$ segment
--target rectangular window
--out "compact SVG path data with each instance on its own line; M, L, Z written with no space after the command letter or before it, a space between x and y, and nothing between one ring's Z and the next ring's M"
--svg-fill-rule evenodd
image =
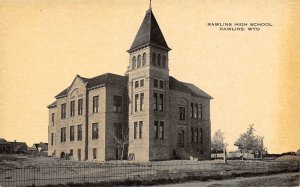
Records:
M51 133L51 145L55 144L54 143L54 133Z
M77 140L80 141L82 140L82 125L78 125L77 128Z
M158 85L158 80L156 79L154 79L154 87L156 87L157 89Z
M120 123L114 123L115 135L116 138L120 140L122 139L122 124Z
M114 104L113 102L114 106L113 105L114 112L119 112L117 113L122 112L122 96L115 96L114 94Z
M138 110L138 104L139 94L135 94L135 112L139 111Z
M195 142L194 141L194 129L195 128L191 127L191 143Z
M140 111L144 110L143 109L144 99L144 93L140 93Z
M93 123L92 126L92 140L97 139L98 139L99 133L98 135L99 132L98 127L98 123Z
M93 148L93 159L97 159L97 149L95 148Z
M199 117L201 120L203 116L202 112L203 108L203 105L201 104L199 104Z
M55 113L52 113L51 118L52 125L54 125L55 117Z
M179 107L179 119L181 120L185 120L185 107Z
M70 141L74 141L74 126L70 126Z
M159 135L160 133L160 139L164 139L164 122L160 122L160 126L159 133L160 131Z
M158 131L158 121L154 121L154 129L155 139L158 139L158 134L159 136Z
M73 149L70 149L70 151L69 156L73 156Z
M141 79L140 82L140 87L144 87L144 79Z
M198 104L195 104L194 117L196 120L198 117Z
M157 111L157 107L158 103L157 104L158 98L157 94L158 95L159 94L155 93L154 94L154 110Z
M138 88L139 86L139 81L135 81L135 88Z
M61 105L61 119L67 118L66 117L66 103L62 104Z
M164 103L163 98L163 94L159 94L159 111L163 111L163 101Z
M78 160L81 161L81 149L78 149L77 152Z
M194 142L198 142L198 137L199 131L198 130L200 129L196 128L195 129L195 138Z
M202 128L200 128L199 137L200 135L200 142L202 145L203 141L203 135Z
M75 116L75 101L74 100L70 102L70 114L71 118L73 116Z
M138 130L137 132L138 124L137 122L134 122L134 139L137 139L137 134Z
M140 121L139 124L139 139L142 139L142 131L143 125L143 121Z
M61 142L66 142L66 127L62 127L64 128L61 128Z
M160 80L160 88L164 88L164 81Z
M194 114L194 103L191 103L191 118L193 118Z
M83 105L83 99L78 99L78 115L82 115Z
M97 113L99 110L99 96L94 96L93 99L93 113Z

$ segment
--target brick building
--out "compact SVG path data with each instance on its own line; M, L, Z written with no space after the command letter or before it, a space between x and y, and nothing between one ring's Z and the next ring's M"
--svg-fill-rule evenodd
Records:
M49 155L62 156L67 153L71 154L76 160L111 160L120 159L122 148L115 139L124 137L127 128L129 138L128 143L125 147L125 155L139 161L166 160L178 158L185 159L192 156L210 160L210 139L211 134L210 111L210 101L212 97L194 85L177 80L169 75L169 66L168 53L170 49L167 44L150 7L147 12L135 38L129 50L129 63L125 76L117 75L110 73L100 75L93 78L85 78L77 75L69 86L55 97L56 101L49 105L49 126L48 131Z

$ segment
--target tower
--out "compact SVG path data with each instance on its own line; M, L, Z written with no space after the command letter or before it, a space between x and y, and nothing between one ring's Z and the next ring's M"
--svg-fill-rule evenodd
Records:
M156 20L151 7L147 11L143 21L128 52L129 54L129 65L126 74L128 77L128 95L130 103L129 104L129 154L134 155L135 159L139 161L160 160L168 159L170 156L168 145L169 113L168 114L169 80L169 69L168 52L171 50L167 44Z

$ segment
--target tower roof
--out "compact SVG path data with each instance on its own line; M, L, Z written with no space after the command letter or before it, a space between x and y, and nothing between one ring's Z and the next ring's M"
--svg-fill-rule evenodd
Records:
M157 22L152 11L151 6L146 12L146 14L142 23L128 52L130 52L138 48L148 44L163 48L167 50L171 50L168 46L163 35Z

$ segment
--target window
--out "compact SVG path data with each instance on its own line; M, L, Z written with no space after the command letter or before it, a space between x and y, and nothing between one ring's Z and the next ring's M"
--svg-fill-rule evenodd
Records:
M66 127L62 127L64 128L61 128L61 142L66 142Z
M70 126L70 141L74 141L74 126Z
M139 81L135 81L135 88L138 88L139 86Z
M99 109L99 96L94 96L93 99L93 113L97 113Z
M114 104L113 108L114 112L122 112L122 96L115 96L114 94L114 103L112 104Z
M62 119L66 118L66 103L65 103L61 105L61 119Z
M144 99L144 93L140 93L140 111L144 110L143 109Z
M199 118L202 119L203 115L202 113L203 109L203 105L201 104L199 104L199 109L198 107L199 111L198 114L199 112Z
M82 140L82 125L78 125L77 128L77 140L80 141Z
M178 133L177 145L180 147L184 147L184 130L180 130Z
M142 131L143 125L143 121L140 121L139 124L139 139L142 139Z
M143 53L142 60L142 66L145 66L146 64L146 53Z
M98 136L99 131L98 128L98 123L93 123L92 126L92 140L97 139L98 139L99 134Z
M73 156L73 149L70 149L70 151L69 156Z
M162 66L164 68L166 68L166 57L167 56L163 55Z
M96 159L97 157L97 149L95 148L93 148L93 159Z
M135 69L136 67L136 57L134 56L132 60L132 69Z
M141 79L140 82L140 87L143 87L144 85L144 79Z
M52 113L51 116L51 121L52 125L54 125L55 115L55 113Z
M164 103L163 98L163 94L159 94L159 111L163 111L163 101Z
M160 131L159 135L160 133L160 139L164 139L164 122L160 122L160 126L159 133Z
M203 141L203 135L202 128L200 128L199 137L200 135L200 142L202 145Z
M152 65L156 66L156 55L153 51L152 56Z
M51 145L55 144L54 143L54 133L51 133Z
M196 118L197 120L198 116L198 104L195 104L194 114L194 118Z
M155 139L158 139L158 121L154 121L154 129Z
M82 115L83 105L83 99L79 99L78 102L78 115Z
M114 123L115 135L116 138L118 139L122 139L122 127L121 123Z
M198 137L199 133L198 128L195 128L195 137L194 142L198 142Z
M194 129L195 128L191 127L191 143L195 142L194 141Z
M81 149L78 149L77 152L79 162L81 159Z
M193 118L194 114L194 103L191 103L191 118Z
M137 67L138 69L141 65L141 55L138 55L137 63Z
M138 104L139 94L135 94L135 112L137 112L138 108Z
M179 107L179 119L181 120L185 120L185 107Z
M157 60L157 64L160 68L161 64L161 56L162 55L158 54Z
M138 131L137 133L138 123L136 122L134 122L134 139L137 139L137 136L138 134L137 135Z
M157 89L158 85L158 80L156 79L154 79L154 87L156 87Z
M157 101L158 101L157 93L154 93L154 110L157 111L157 103L158 105Z
M73 116L75 116L75 101L71 101L70 104L70 114L71 118Z
M164 88L164 81L160 80L160 88Z

